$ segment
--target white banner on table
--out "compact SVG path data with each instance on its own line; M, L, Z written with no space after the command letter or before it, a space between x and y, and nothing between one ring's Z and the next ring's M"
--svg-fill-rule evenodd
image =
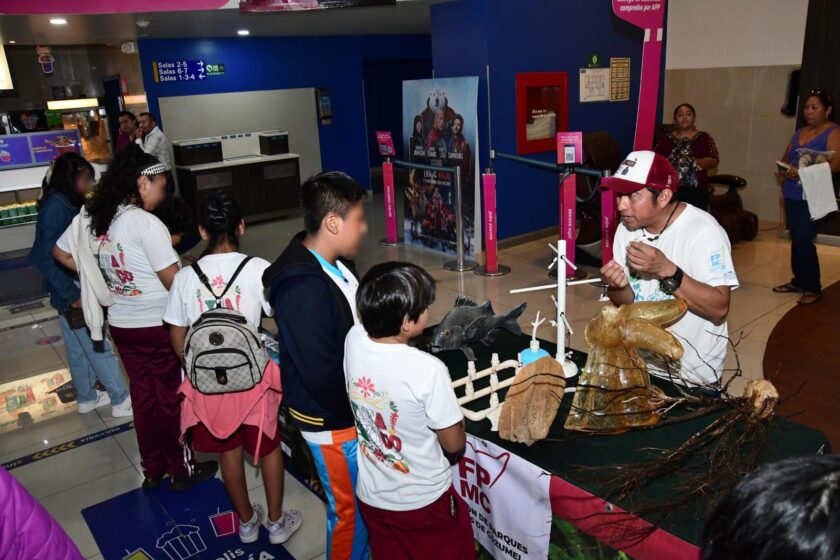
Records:
M498 560L547 559L552 518L549 494L550 474L514 454L486 441L468 434L466 453L459 463L453 467L453 481L457 490L469 506L475 538Z

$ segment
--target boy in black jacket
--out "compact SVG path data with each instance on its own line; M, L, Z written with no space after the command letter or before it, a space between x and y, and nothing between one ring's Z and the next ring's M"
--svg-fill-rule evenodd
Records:
M303 184L301 192L305 231L295 236L281 255L264 273L263 283L269 291L269 299L274 309L277 326L284 401L292 421L299 427L311 453L328 499L327 556L332 560L360 560L369 558L367 532L357 508L354 490L357 473L357 443L353 417L345 386L343 366L345 336L352 326L358 323L355 300L358 281L353 263L345 258L356 254L367 229L362 201L366 191L349 176L338 171L314 175Z

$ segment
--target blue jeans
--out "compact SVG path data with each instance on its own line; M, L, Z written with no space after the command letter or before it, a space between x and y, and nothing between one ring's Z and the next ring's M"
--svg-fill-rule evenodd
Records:
M87 328L71 329L63 314L59 314L59 319L65 342L65 346L68 364L73 384L76 390L78 403L94 401L97 397L97 393L94 387L97 377L105 387L113 405L119 405L127 398L129 393L110 343L106 338L104 342L105 352L95 352L92 340Z
M815 242L815 238L817 234L817 222L811 220L807 201L801 200L784 199L788 227L791 239L791 265L793 274L792 285L803 291L815 293L821 293L820 268Z

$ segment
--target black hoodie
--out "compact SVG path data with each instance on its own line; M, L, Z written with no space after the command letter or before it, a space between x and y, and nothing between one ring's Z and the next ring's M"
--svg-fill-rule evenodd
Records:
M343 366L345 336L354 324L352 309L342 291L323 269L317 259L303 244L306 232L301 232L294 237L281 255L264 273L262 280L269 293L268 300L272 304L277 325L283 400L295 424L305 431L321 431L346 429L355 425L347 394ZM355 267L351 261L339 259L355 275Z

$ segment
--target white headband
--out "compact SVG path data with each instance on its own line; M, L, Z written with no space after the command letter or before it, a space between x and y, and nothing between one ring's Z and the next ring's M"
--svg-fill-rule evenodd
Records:
M141 171L139 175L148 176L152 176L159 175L170 170L169 166L163 163L157 163L149 166Z

